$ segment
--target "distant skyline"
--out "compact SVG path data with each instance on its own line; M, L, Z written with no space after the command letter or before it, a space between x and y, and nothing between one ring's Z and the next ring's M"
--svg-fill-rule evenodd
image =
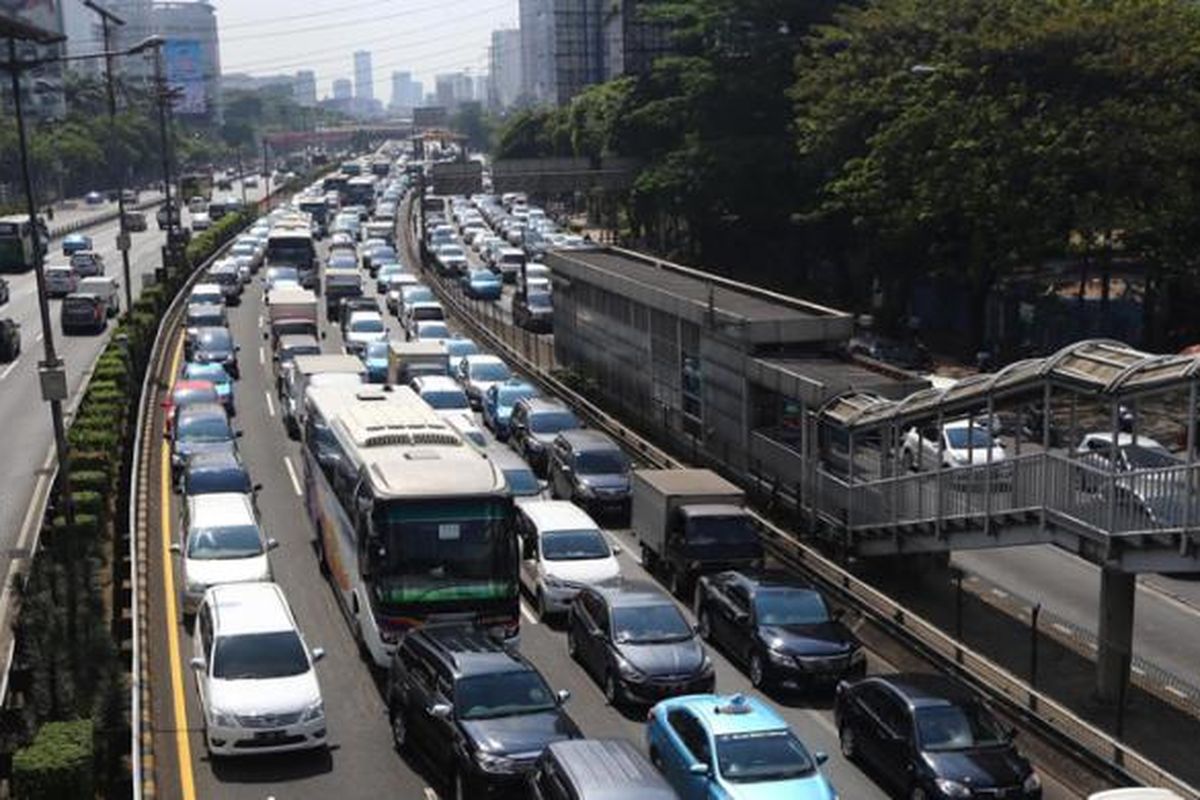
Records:
M220 43L220 61L223 72L257 75L292 74L305 69L316 73L318 97L329 97L334 79L354 77L353 52L363 50L371 52L375 87L387 84L393 71L409 71L428 88L433 86L435 74L467 70L478 76L487 72L491 30L517 25L519 0L257 0L210 0L216 10Z

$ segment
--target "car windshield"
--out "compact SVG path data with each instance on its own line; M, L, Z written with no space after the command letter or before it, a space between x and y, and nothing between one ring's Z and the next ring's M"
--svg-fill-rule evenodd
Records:
M500 381L507 380L511 374L507 366L500 362L486 361L484 362L475 362L470 365L470 377L473 380L484 381Z
M446 325L438 321L423 321L418 328L418 338L423 339L440 339L449 337L449 330Z
M486 283L497 283L498 281L497 277L489 271L483 270L473 271L470 276L470 280L473 282Z
M448 355L453 358L476 354L478 350L477 346L472 341L465 339L450 339L445 342Z
M643 644L682 641L692 638L694 632L675 606L669 602L654 605L632 606L618 606L613 609L614 640L619 643Z
M185 415L179 420L177 428L177 438L182 441L193 442L217 442L226 441L231 438L231 432L227 421L224 417L210 414L198 415L200 416Z
M464 393L460 390L435 390L421 393L421 397L434 409L444 410L469 409L469 403Z
M379 333L384 331L384 324L382 320L377 318L359 318L351 321L350 330L356 333Z
M216 641L213 657L212 674L214 678L228 680L246 680L278 678L299 675L309 671L309 663L299 636L293 631L279 631L273 632L219 637Z
M577 418L570 411L547 411L530 414L529 426L533 433L550 434L578 428L579 424Z
M195 529L188 532L187 551L188 558L199 560L219 560L248 558L263 554L263 545L260 534L255 525L242 525Z
M1007 743L1007 738L997 720L979 703L969 703L964 705L950 705L919 708L915 714L917 732L921 748L927 751L949 751L998 746Z
M199 337L199 342L201 346L207 349L220 350L231 350L233 345L229 332L225 329L212 329L201 333Z
M1165 450L1137 445L1130 445L1122 448L1129 469L1142 469L1180 466L1183 462Z
M365 354L368 359L386 359L388 354L389 343L385 341L370 342L366 347Z
M719 772L724 779L737 783L743 783L788 780L810 774L815 770L815 763L799 739L791 731L770 731L723 735L716 737L716 753Z
M551 295L546 292L535 292L527 295L527 305L532 308L551 308Z
M556 708L555 697L539 674L530 669L477 675L463 678L456 684L454 692L454 703L460 719L484 719L545 712Z
M970 429L965 427L945 428L948 446L955 449L964 449L969 447L978 448L990 448L993 444L992 437L986 429L977 426Z
M755 611L760 625L809 625L829 622L829 613L824 601L820 594L814 591L803 589L761 589L755 594L754 601Z
M606 474L624 474L628 468L628 463L624 455L619 450L601 450L580 452L576 457L575 469L577 473L585 475Z
M502 469L502 471L511 494L517 497L530 497L539 495L542 490L541 486L535 474L527 468L522 467Z
M550 561L562 561L607 558L611 553L608 545L601 533L594 529L580 529L546 532L542 537L541 542L543 559Z

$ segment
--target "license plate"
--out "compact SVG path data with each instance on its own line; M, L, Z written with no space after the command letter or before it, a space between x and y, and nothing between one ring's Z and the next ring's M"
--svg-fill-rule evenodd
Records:
M276 741L285 738L286 734L286 730L269 730L267 731L258 731L254 733L254 739L260 741Z

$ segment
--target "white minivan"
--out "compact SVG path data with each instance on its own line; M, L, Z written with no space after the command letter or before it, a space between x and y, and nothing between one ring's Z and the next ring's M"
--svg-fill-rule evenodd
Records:
M220 584L206 591L197 611L190 666L194 670L199 701L204 718L204 741L210 756L250 755L324 747L327 742L327 729L322 696L314 665L325 656L322 648L308 648L280 586L269 582Z
M182 555L182 606L184 615L194 613L208 587L227 583L270 580L272 575L267 553L279 544L264 535L256 517L251 495L214 493L189 496L184 506L181 541L171 548Z
M617 558L620 548L611 543L589 515L572 502L563 500L531 500L517 504L517 530L521 546L521 580L526 590L533 596L539 616L544 619L551 615L565 613L576 595L583 587L617 579L620 574Z

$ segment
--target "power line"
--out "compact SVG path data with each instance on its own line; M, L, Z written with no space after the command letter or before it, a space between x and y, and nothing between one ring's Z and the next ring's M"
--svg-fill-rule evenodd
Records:
M373 6L391 4L395 0L369 0L371 1L347 6L342 6L338 8L312 12L304 14L288 15L282 18L290 21L315 18ZM266 24L279 22L281 18L278 14L273 16L247 20L222 26L225 30L241 29Z
M416 9L410 9L395 13L325 24L285 30L273 30L231 37L225 37L225 41L233 42L254 39L260 39L266 36L285 36L299 33L318 32L324 32L334 28L340 28L352 26L366 26L375 25L381 22L404 17L433 10L450 10L455 6L462 5L461 0L443 0L439 3L432 4Z

